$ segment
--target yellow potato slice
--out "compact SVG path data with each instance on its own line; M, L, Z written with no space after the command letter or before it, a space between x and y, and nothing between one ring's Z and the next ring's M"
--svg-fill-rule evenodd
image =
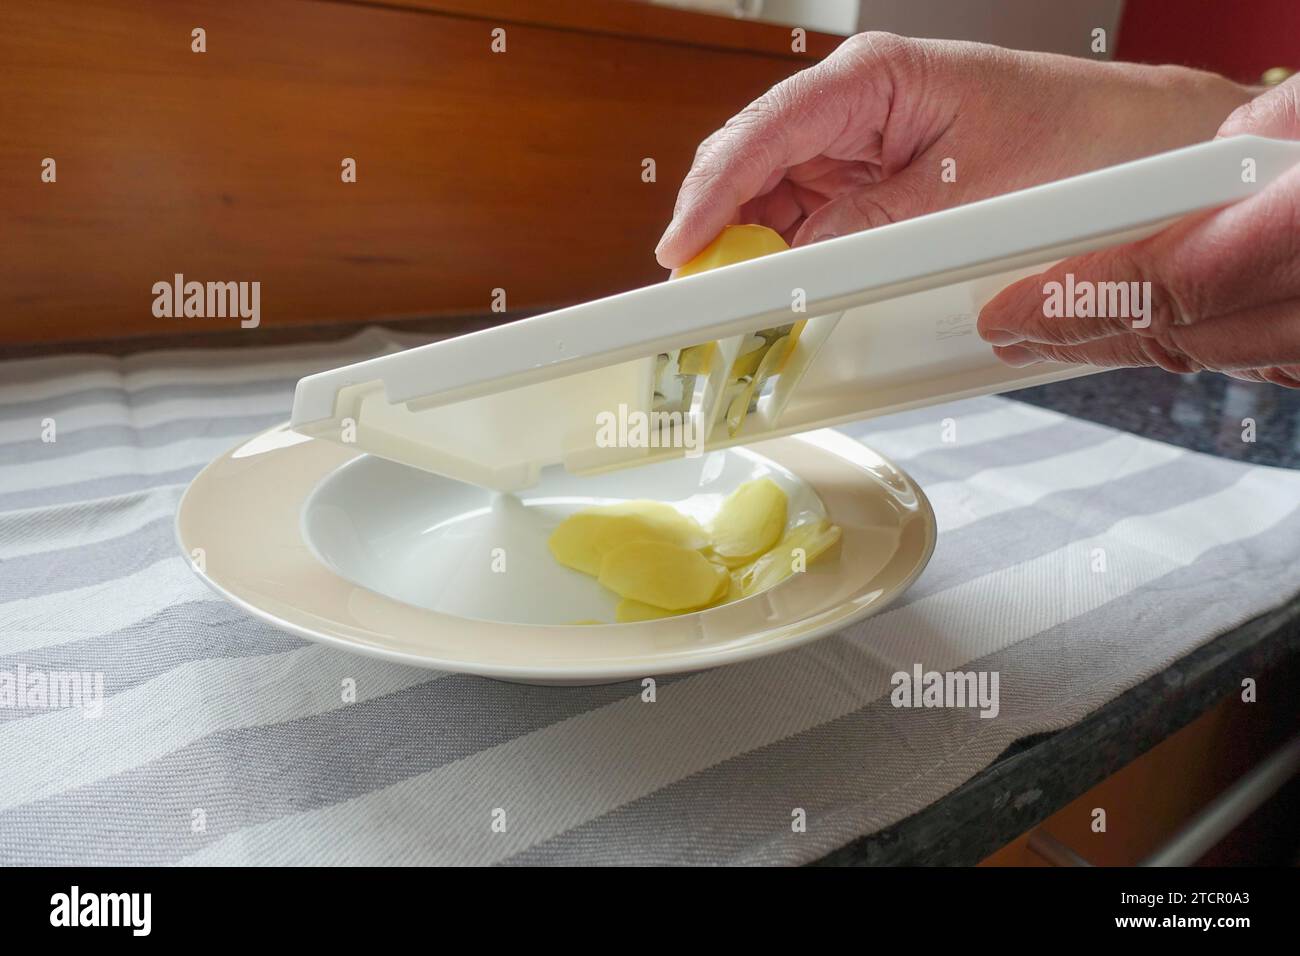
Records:
M742 577L744 572L749 566L749 565L730 572L728 576L728 585L727 592L723 600L718 603L722 604L728 604L741 599L746 596L743 591Z
M676 611L668 610L628 598L623 598L616 607L615 616L617 623L628 623L660 619L686 613L688 611Z
M787 521L787 498L783 490L769 478L762 478L744 483L724 501L713 523L713 555L725 565L732 568L746 564L770 549L780 540Z
M772 587L801 570L805 569L837 543L841 536L841 529L823 518L793 527L775 547L744 568L733 572L732 577L744 598Z
M756 371L745 389L734 398L726 414L729 435L734 437L739 430L748 414L755 393L760 391L766 381L785 360L788 353L790 336L782 336L771 343L764 355Z
M725 587L726 570L711 562L697 551L664 541L640 540L621 545L607 552L602 561L598 582L623 597L671 611L698 609L713 602Z
M739 586L733 579L728 569L712 561L720 572L718 586L709 602L699 607L676 610L669 610L629 598L623 598L616 608L616 622L623 623L658 619L690 613L708 608L732 599L732 595L740 596Z
M806 324L806 320L801 320L793 324L789 333L785 351L777 366L772 372L774 376L784 371L787 364L791 356L794 352L802 331Z
M593 576L599 576L603 556L614 548L630 542L648 540L669 542L694 551L708 546L709 540L705 531L695 520L664 503L646 500L636 500L585 509L566 518L553 532L548 542L551 552L561 564Z
M681 350L678 361L678 369L681 375L703 375L709 372L716 347L715 342L709 342L699 345L691 346Z
M730 378L732 382L742 378L753 375L757 370L770 345L765 343L751 351L738 356L732 366Z

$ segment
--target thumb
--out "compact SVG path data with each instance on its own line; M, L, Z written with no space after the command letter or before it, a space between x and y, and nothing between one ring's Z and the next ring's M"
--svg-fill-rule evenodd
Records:
M795 235L791 244L796 247L885 225L914 217L939 208L934 204L926 205L919 199L924 194L911 180L915 178L905 171L881 182L853 191L826 203L808 216Z
M1300 75L1297 75L1237 108L1225 121L1218 132L1219 137L1249 134L1285 139L1300 138Z

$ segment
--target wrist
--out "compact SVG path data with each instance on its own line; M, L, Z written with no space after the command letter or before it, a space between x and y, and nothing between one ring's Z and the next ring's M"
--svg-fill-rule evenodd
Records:
M1162 74L1161 78L1171 96L1177 98L1184 110L1194 109L1207 119L1221 123L1236 109L1255 98L1261 91L1247 85L1236 82L1216 73L1179 66L1163 66L1155 68Z

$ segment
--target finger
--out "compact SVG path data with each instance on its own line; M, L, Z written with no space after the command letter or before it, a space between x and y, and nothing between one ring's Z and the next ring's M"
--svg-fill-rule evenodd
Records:
M1300 167L1296 167L1258 193L1231 206L1183 222L1140 242L1066 260L1039 275L1023 280L1000 292L983 309L977 326L987 342L1004 345L1023 340L1072 345L1129 330L1153 337L1185 334L1188 328L1215 317L1295 299L1300 293ZM1079 295L1090 291L1093 303L1087 309Z
M679 192L673 218L655 250L659 263L669 269L683 264L711 240L743 204L776 185L787 169L822 154L844 135L850 120L859 131L882 128L889 115L893 86L890 69L863 69L859 45L850 40L826 61L790 77L753 102L702 143ZM878 48L884 57L892 47L886 43Z
M914 166L878 184L861 188L823 204L807 217L797 232L792 244L798 246L897 222L930 211L937 197L932 187L927 193L917 181L921 167Z
M1026 342L1062 345L1076 345L1138 330L1142 326L1164 328L1183 323L1182 306L1170 295L1166 283L1154 275L1150 265L1142 261L1138 245L1128 245L1065 260L1044 272L1016 282L997 294L982 309L976 326L983 338L997 347Z
M1300 297L1289 301L1239 311L1216 317L1212 320L1172 329L1167 333L1152 339L1169 353L1185 356L1199 367L1217 371L1254 368L1300 363Z
M739 210L738 221L748 223L761 223L781 233L788 241L805 219L809 209L815 209L825 201L822 197L808 195L806 190L787 180L783 180L771 191L744 204Z
M1223 374L1244 381L1263 384L1272 384L1291 389L1300 389L1300 366L1288 366L1232 370L1223 371Z
M1300 388L1300 375L1296 374L1300 369L1296 367L1289 367L1279 366L1262 370L1262 374L1265 380L1273 384L1288 388Z
M1300 133L1300 75L1297 75L1234 110L1220 128L1217 136L1222 137L1249 134L1278 138L1296 138Z
M993 352L1005 364L1015 368L1022 368L1046 362L1080 365L1090 365L1102 368L1141 367L1161 364L1144 346L1142 337L1130 334L1120 334L1084 343L1065 345L1029 342L1005 347L994 347ZM1171 371L1191 371L1184 368L1166 368Z
M1300 366L1300 300L1241 311L1192 326L1178 327L1156 337L1128 330L1075 344L1045 343L1028 340L1011 346L995 347L995 352L1006 364L1030 364L1034 361L1087 362L1106 367L1155 365L1168 371L1182 373L1205 370L1226 372L1283 367L1273 378L1262 378L1282 385L1290 374L1285 366Z

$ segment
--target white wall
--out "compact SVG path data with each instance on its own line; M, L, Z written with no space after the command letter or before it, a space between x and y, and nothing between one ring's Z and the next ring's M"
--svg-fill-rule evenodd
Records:
M974 40L1015 48L1074 54L1096 58L1091 49L1093 29L1100 27L1107 31L1107 58L1112 54L1124 0L650 0L658 4L684 7L722 15L742 16L844 36L867 30L881 30L910 36Z
M758 19L786 25L801 26L809 30L848 36L857 32L861 14L859 0L763 0L758 6Z
M909 36L974 40L1020 49L1066 53L1096 58L1091 51L1092 31L1099 26L1107 30L1107 56L1112 55L1124 0L861 0L858 31L881 30Z
M714 14L736 16L793 26L801 26L805 29L848 36L856 32L860 11L860 0L650 0L661 5L676 6Z

